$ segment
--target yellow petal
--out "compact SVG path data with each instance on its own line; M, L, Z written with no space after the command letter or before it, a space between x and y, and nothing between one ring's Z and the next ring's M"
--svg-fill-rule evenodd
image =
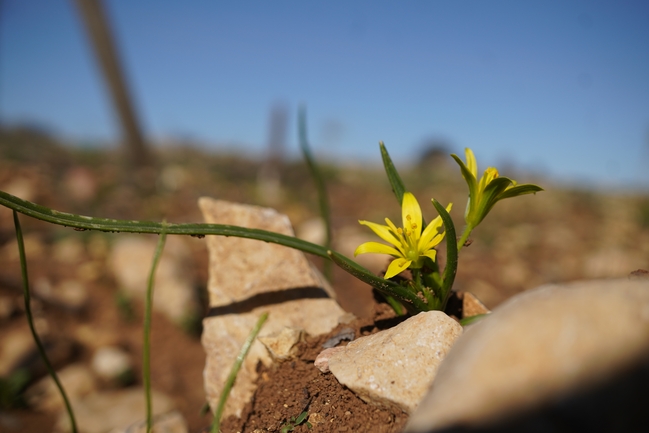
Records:
M422 214L421 209L414 195L409 192L405 192L403 196L402 206L403 228L406 230L413 230L417 239L422 232Z
M465 148L465 154L467 162L466 164L468 169L469 169L476 179L477 179L478 170L477 168L477 164L473 151L469 148Z
M435 261L436 257L437 250L431 249L424 254L423 255L430 258L434 261Z
M401 242L394 236L390 230L390 227L381 225L379 224L361 220L359 223L368 227L376 234L384 240L396 246L401 245Z
M440 234L440 230L443 225L440 215L428 224L428 225L422 234L421 238L418 244L421 252L425 250L421 248L430 248L428 246L433 238ZM452 208L452 203L448 203L450 204L445 208L449 214ZM441 239L432 245L434 246L441 242Z
M496 168L490 167L488 167L485 171L482 177L479 182L479 186L478 189L480 192L484 191L488 184L495 179L499 177L499 174Z
M424 245L422 251L427 251L433 248L439 244L442 241L445 236L445 232L443 232L436 235L430 240L428 244Z
M354 251L354 257L360 254L371 253L386 254L398 257L402 255L399 251L394 248L387 245L376 242L367 242L362 244Z
M397 275L408 267L413 261L402 258L397 258L391 262L384 276L385 280L391 278Z

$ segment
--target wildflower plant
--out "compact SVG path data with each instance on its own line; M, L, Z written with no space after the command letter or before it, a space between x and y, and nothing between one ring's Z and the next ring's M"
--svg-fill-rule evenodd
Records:
M386 226L362 220L358 222L368 227L383 240L389 243L367 242L360 245L353 255L368 253L386 254L393 257L383 277L388 280L409 269L412 278L399 278L400 285L423 301L429 310L437 309L444 310L448 300L457 270L458 252L465 243L472 230L476 228L498 201L507 198L542 191L539 186L531 184L518 185L515 181L506 177L500 177L496 168L488 167L479 181L477 179L477 162L471 149L465 148L467 160L466 164L455 155L451 155L460 165L461 172L468 185L469 193L465 215L466 226L462 235L456 245L455 228L449 213L452 207L452 203L444 209L433 197L432 202L439 214L428 226L424 224L420 206L413 194L407 191L383 143L380 146L385 169L393 190L402 208L403 227L398 227L386 217ZM445 233L447 238L446 246L447 250L446 265L444 272L440 274L435 247L443 240ZM400 311L400 301L389 295L387 299L396 311Z
M327 227L327 244L322 246L289 236L263 230L220 224L176 224L165 222L118 220L69 214L26 201L0 190L0 205L13 210L17 239L19 247L28 323L32 323L26 261L18 213L79 231L94 230L107 232L154 233L160 235L148 283L145 309L143 373L144 378L147 416L147 432L152 430L152 414L150 393L149 342L154 281L153 275L168 235L187 235L201 237L208 235L240 237L278 244L328 259L346 271L381 292L398 314L445 309L457 271L458 253L470 234L486 216L497 202L503 199L543 191L539 186L530 184L517 184L514 180L500 176L496 168L488 167L479 181L476 161L471 149L465 149L466 163L455 155L451 155L458 164L469 190L465 216L466 225L461 237L457 241L455 227L449 214L452 204L445 207L432 197L431 202L438 215L426 225L419 203L413 194L406 189L384 145L379 143L386 174L402 211L402 222L400 228L386 217L384 225L362 220L360 224L366 226L387 243L365 242L357 248L354 255L369 253L387 254L393 258L383 276L377 276L354 261L329 247L330 227ZM312 159L306 139L306 119L302 110L299 123L301 146L306 160L316 182L323 219L329 224L329 210L323 181ZM72 431L77 431L72 409L44 351L41 355L63 398L70 418ZM446 257L444 269L440 271L436 247L446 239ZM215 424L217 430L224 401L220 401ZM253 331L251 340L266 319L264 315ZM43 348L32 325L33 337L38 347ZM238 366L234 365L232 377L233 382ZM240 358L244 357L247 350L245 344Z

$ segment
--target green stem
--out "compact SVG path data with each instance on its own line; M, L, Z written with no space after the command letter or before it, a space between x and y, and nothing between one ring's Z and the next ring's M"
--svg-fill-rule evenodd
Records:
M221 418L228 398L233 385L243 362L249 351L252 344L268 317L268 312L262 314L241 348L240 352L233 365L220 396L215 413L211 433L219 433L220 429Z
M166 233L164 229L165 222L163 222L163 229L161 233L156 247L150 272L148 278L145 306L143 330L144 331L143 352L143 380L145 391L146 413L146 432L150 433L153 425L153 417L151 391L150 356L150 341L152 314L153 296L153 292L155 276L155 272L159 263L164 247L166 239Z
M58 211L26 201L0 190L0 204L25 215L44 221L78 230L94 230L108 232L115 232L161 234L164 229L168 235L188 235L201 237L207 235L231 236L258 240L282 245L324 258L329 258L327 248L290 236L264 230L246 228L232 225L192 223L182 224L164 224L146 221L119 220L76 215Z
M473 229L473 227L469 225L466 225L463 233L457 243L457 248L458 252L460 251L466 242L471 233Z
M26 257L22 232L17 212L14 209L13 216L21 266L25 308L27 319L33 338L37 346L40 355L47 369L64 401L65 407L70 420L71 428L73 433L77 433L77 426L71 405L62 385L59 380L57 375L47 356L46 352L34 327L33 317L31 309L29 285L27 267Z
M413 278L413 282L417 291L420 292L422 291L422 286L421 279L422 281L421 275L422 277L421 269L411 269L411 271Z

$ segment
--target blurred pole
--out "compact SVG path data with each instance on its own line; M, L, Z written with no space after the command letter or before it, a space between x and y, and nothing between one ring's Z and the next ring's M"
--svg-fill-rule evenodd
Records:
M282 199L281 176L281 171L285 156L285 152L288 120L288 111L285 105L281 103L276 103L271 109L270 113L269 126L268 152L266 158L259 171L257 180L258 184L258 194L261 201L265 204L273 206L279 204Z
M123 130L126 150L131 163L135 168L152 164L152 156L144 141L121 68L117 52L101 0L74 0L82 16L89 36L92 42L96 56L99 62L105 79L107 83Z

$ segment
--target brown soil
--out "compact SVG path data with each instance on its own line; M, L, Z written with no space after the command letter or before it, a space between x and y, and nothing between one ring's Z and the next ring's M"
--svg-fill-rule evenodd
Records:
M290 421L297 419L303 412L307 412L307 416L301 424L294 426L294 432L369 432L394 433L402 431L409 416L398 408L380 406L366 403L346 387L340 384L331 373L321 373L313 364L316 357L323 349L323 344L338 335L347 328L352 329L356 338L374 333L398 323L402 319L395 317L390 307L385 304L376 304L374 319L358 319L348 324L342 324L327 334L320 336L307 338L299 347L299 354L292 360L267 368L260 363L258 367L259 376L258 387L251 402L246 405L240 419L232 415L222 423L221 429L222 433L247 432L281 432L283 427L295 425ZM343 340L339 345L344 345L348 342Z

